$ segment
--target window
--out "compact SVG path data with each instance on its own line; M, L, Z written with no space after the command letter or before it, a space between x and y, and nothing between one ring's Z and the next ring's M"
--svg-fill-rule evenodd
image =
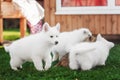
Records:
M90 7L88 6L107 6L107 0L61 0L61 6L64 7L70 7L74 6L79 7L80 5L80 7L84 6L88 7L86 6Z
M120 0L56 0L56 14L120 14Z
M120 6L120 0L116 0L115 4L116 6Z

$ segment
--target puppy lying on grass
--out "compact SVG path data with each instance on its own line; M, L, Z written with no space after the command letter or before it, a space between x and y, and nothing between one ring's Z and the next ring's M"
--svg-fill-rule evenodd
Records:
M98 34L96 42L91 42L93 43L86 42L77 44L71 48L69 55L69 65L70 69L75 70L79 69L80 68L82 70L89 70L96 66L101 65L105 65L105 63L109 54L110 49L113 47L114 47L114 43L110 42L105 39L99 34Z

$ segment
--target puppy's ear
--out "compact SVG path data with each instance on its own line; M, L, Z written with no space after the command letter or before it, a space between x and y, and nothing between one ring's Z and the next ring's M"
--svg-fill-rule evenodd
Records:
M97 36L97 40L101 40L102 37L101 34L98 34Z
M56 28L59 32L60 30L60 23L57 23L56 26Z
M48 23L47 22L43 24L43 29L41 30L45 32L49 31L50 28Z
M112 42L110 42L110 48L114 47L116 45Z

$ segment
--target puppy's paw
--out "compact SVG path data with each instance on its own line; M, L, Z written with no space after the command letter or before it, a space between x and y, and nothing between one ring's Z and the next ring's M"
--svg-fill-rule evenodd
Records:
M42 68L40 68L36 70L40 71L44 71L44 69Z
M51 67L45 66L45 70L47 70Z
M88 70L89 70L93 67L90 65L85 64L87 65L82 65L81 68L83 71Z
M57 60L58 59L53 58L52 61L53 62Z
M18 71L18 68L16 67L10 67L13 69L11 70Z
M21 70L22 69L22 65L21 65L18 67L17 68Z
M70 63L69 65L70 69L74 70L78 70L79 67L78 66L74 64L74 65Z

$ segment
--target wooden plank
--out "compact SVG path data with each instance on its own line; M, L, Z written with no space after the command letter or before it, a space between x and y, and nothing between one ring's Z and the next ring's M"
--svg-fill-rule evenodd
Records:
M120 34L120 15L118 15L118 21L117 19L118 27L117 25L118 29L118 34Z
M91 15L89 17L89 28L92 33L95 34L95 16Z
M61 18L61 31L68 31L66 25L67 27L66 22L67 22L66 18L67 20L66 16L62 15Z
M55 17L55 21L56 25L58 23L60 23L61 29L60 27L60 31L62 31L62 27L61 23L62 21L61 20L61 16L57 15Z
M45 17L44 21L49 23L50 25L50 11L49 13L50 7L50 0L44 0L44 7L45 11L44 14L45 12Z
M2 16L1 13L2 15L1 10L1 0L0 1L0 44L3 43L3 21Z
M100 32L100 15L95 15L95 34L101 33Z
M6 17L10 18L8 17L16 18L20 18L22 16L21 12L18 7L19 6L17 6L11 2L5 2L7 1L3 2L2 2L1 6L1 10L2 12L3 18L8 18Z
M20 29L21 37L24 37L25 35L27 26L26 25L26 19L25 18L21 18L20 21Z
M82 15L78 15L78 28L82 28L83 26L83 16Z
M87 15L83 15L83 20L82 18L83 22L82 20L83 24L83 27L88 28L89 28L89 16Z
M112 15L112 34L117 34L118 30L117 23L117 15Z
M107 15L106 18L106 34L112 34L112 16L111 15Z
M1 8L1 0L0 1L0 17L2 13Z
M17 18L21 18L25 16L19 15L3 15L3 18L7 18L5 19L10 18L14 18L12 19Z
M104 15L100 15L100 33L102 34L106 34L106 29L105 31L106 23L106 16Z
M57 15L55 17L55 21L56 23L60 23L61 19L61 16Z
M50 1L50 25L53 26L55 25L55 4L56 0L52 0L54 1Z
M79 28L78 27L78 16L74 15L72 17L72 30Z
M4 19L0 18L0 43L3 43L3 20Z
M66 27L68 31L71 31L72 29L72 16L71 15L67 15L67 21L66 25L67 23Z

